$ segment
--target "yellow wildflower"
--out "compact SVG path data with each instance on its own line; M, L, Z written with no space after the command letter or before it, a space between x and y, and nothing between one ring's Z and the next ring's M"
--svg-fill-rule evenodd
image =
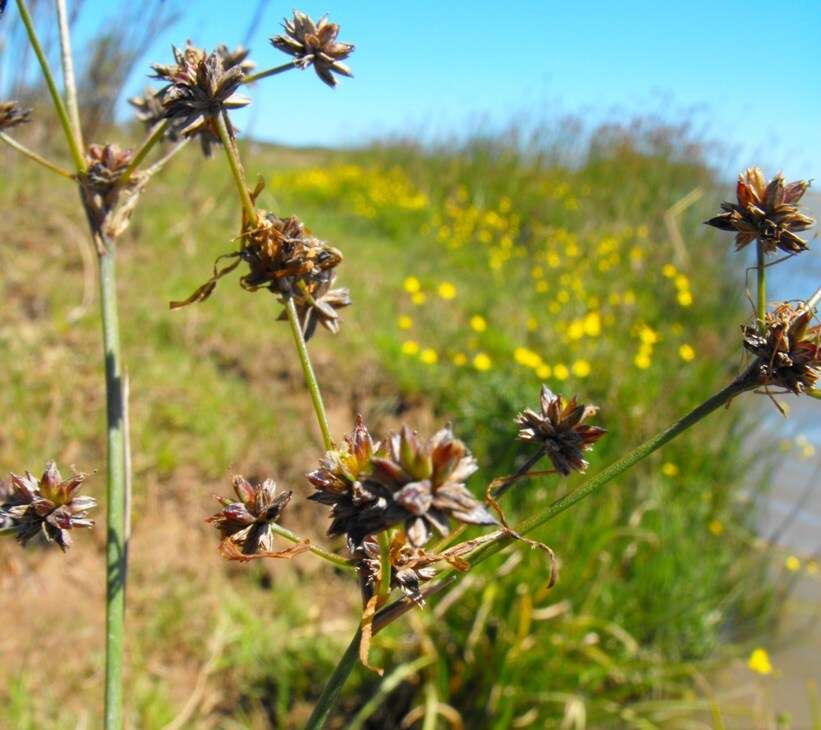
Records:
M589 363L585 359L580 359L573 364L571 369L574 376L581 378L587 377L591 372L591 367Z
M646 369L650 368L652 363L650 358L647 354L640 353L634 358L634 363L638 368L642 369Z
M458 366L462 366L466 364L467 358L465 354L460 352L456 352L451 358L454 365Z
M559 380L566 380L569 376L569 371L567 367L563 364L559 363L553 369L553 373L555 377Z
M751 654L748 660L747 665L750 670L759 674L768 675L772 673L773 669L769 656L766 650L762 648L756 648Z
M789 555L786 559L784 564L787 570L791 572L796 572L800 570L801 566L801 561L797 556L793 555Z
M416 341L412 340L408 340L402 343L401 349L402 353L406 355L416 355L419 351L419 345Z
M679 469L677 465L671 462L665 462L662 466L661 472L666 476L673 477L679 474Z
M457 293L456 288L454 284L448 281L444 281L439 284L438 289L438 293L439 297L445 300L451 300L455 298Z
M404 281L403 287L407 293L413 294L420 291L421 287L421 284L418 278L414 276L408 276Z
M551 376L552 370L550 366L546 364L542 364L536 369L536 373L539 378L543 380L547 379Z
M411 298L412 302L416 305L420 305L424 303L427 298L424 292L418 291L413 294Z
M693 299L692 295L689 290L682 290L678 292L677 299L679 304L684 307L689 307L692 303Z
M716 536L720 536L724 531L724 527L722 522L716 519L714 519L708 524L708 528L711 533Z
M431 348L426 348L421 351L419 356L421 361L426 364L431 365L435 364L438 360L438 356L435 350Z
M806 570L808 575L814 575L818 574L819 570L819 563L814 560L809 560L806 565Z
M397 323L398 327L403 330L407 330L413 327L413 319L409 316L403 315L398 318Z
M532 317L528 317L526 324L527 330L531 332L538 330L539 323L536 318L531 316Z
M477 314L477 315L472 316L469 322L471 328L475 331L480 333L486 331L487 327L487 323L483 316Z
M599 336L601 332L601 318L598 312L589 312L584 319L584 330L586 335L593 337Z
M475 355L473 359L473 365L477 370L481 371L485 371L489 370L492 366L492 362L489 356L485 352L480 352Z
M676 268L673 264L669 264L664 265L662 269L662 273L664 277L668 278L672 278L676 276L677 272Z
M682 360L688 362L692 361L695 357L695 352L692 346L688 344L683 344L678 348L678 353Z

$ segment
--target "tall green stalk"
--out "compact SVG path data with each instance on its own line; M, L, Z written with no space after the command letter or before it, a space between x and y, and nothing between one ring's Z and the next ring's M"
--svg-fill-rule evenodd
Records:
M340 660L325 685L322 692L315 705L314 709L305 726L305 730L319 730L323 727L339 693L353 668L357 664L361 634L361 630L358 629Z
M123 727L123 665L126 569L125 520L125 432L122 380L123 369L121 360L115 272L115 248L109 243L107 252L99 257L99 272L107 409L107 515L106 560L107 579L106 604L105 730L118 730Z

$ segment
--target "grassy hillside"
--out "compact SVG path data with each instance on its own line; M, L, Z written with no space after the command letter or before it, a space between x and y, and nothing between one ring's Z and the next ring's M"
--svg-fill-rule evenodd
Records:
M399 143L348 153L254 149L249 168L268 182L261 206L299 217L345 254L339 283L350 287L354 301L336 338L320 331L311 345L335 435L342 436L360 411L378 434L405 422L426 433L449 420L474 451L483 469L470 482L478 494L491 477L513 471L522 455L511 419L519 409L536 405L540 383L598 404L608 433L591 457L593 472L712 393L740 368L738 324L747 317L739 259L727 259L727 244L699 224L723 196L697 148L671 130L604 130L570 160L559 145L478 140L458 148L427 150ZM303 477L322 452L289 336L269 293L247 294L228 276L205 303L170 313L166 302L183 298L208 277L215 257L234 249L239 213L221 158L202 164L191 149L151 189L122 246L120 269L124 347L131 389L134 494L129 605L130 710L133 727L298 727L356 624L358 587L308 558L238 567L221 562L204 519L215 506L212 493L227 493L231 473L274 477L301 497L311 492ZM398 684L389 702L362 721L366 727L392 728L427 695L454 709L466 727L676 727L707 699L699 674L765 630L774 610L765 578L769 558L751 536L751 502L740 497L761 479L743 447L751 428L750 403L738 402L678 440L596 498L567 513L539 535L561 558L561 581L548 592L543 555L520 549L481 565L463 582L465 593L416 614L376 639L373 659L389 672L423 654L429 661ZM0 183L5 239L0 250L2 417L0 465L4 470L38 469L48 457L87 471L103 467L103 411L93 261L73 204L74 191L17 165ZM100 704L103 530L82 537L68 556L1 545L5 651L17 660L0 668L0 727L94 727ZM509 494L509 514L522 516L571 489L579 480L549 477L520 484ZM348 688L334 727L346 727L380 680L362 668ZM298 499L286 514L285 525L317 539L327 527L324 509ZM696 189L697 203L665 224L668 208ZM90 481L90 492L101 498L103 479Z

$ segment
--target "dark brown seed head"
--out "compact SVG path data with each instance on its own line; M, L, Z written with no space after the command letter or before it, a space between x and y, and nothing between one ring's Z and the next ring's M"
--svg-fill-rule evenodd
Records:
M316 23L307 15L299 11L294 11L292 18L283 20L284 35L278 35L270 39L271 43L278 49L294 57L296 64L303 69L312 65L317 75L323 82L332 87L337 86L337 80L333 73L353 77L350 69L341 62L353 52L354 45L338 41L339 26L323 17Z
M276 483L269 478L254 486L242 476L238 475L233 478L233 486L237 499L216 496L223 508L207 520L219 530L222 540L220 548L224 556L231 558L236 555L245 556L252 556L264 553L272 553L275 541L275 534L271 526L278 521L282 512L290 500L292 491L276 493Z
M468 490L464 481L478 469L475 460L462 442L454 438L450 428L443 429L427 440L405 427L390 437L383 446L376 448L360 418L356 428L341 450L329 452L321 463L322 468L308 475L308 479L318 491L309 498L332 506L330 534L346 534L351 548L356 549L366 537L402 523L410 545L420 547L430 540L433 528L442 535L448 535L450 518L466 524L485 525L496 524L496 520ZM357 469L354 473L344 466L350 459L349 453L355 443L367 444L368 461L356 459Z
M7 130L22 124L27 123L31 120L31 110L21 108L17 101L0 101L0 132Z
M143 123L147 129L151 129L165 118L165 110L157 90L150 86L146 86L141 96L136 96L129 99L128 102L135 110L135 116L137 120ZM166 134L171 139L172 135Z
M40 480L27 471L24 475L11 474L9 482L10 488L0 509L1 513L11 520L15 527L17 539L25 546L30 539L41 534L49 541L55 541L64 552L70 547L72 541L69 531L75 528L91 528L95 522L87 518L88 511L96 506L96 500L91 497L78 495L77 491L86 477L85 473L75 474L64 481L53 460L48 464Z
M736 250L742 249L757 238L767 253L774 253L778 248L790 254L807 250L806 241L795 234L810 228L814 223L814 219L800 212L797 205L809 186L807 181L786 182L781 172L767 183L761 170L754 166L739 176L736 189L737 203L723 202L722 207L723 213L708 220L706 224L723 230L736 232Z
M520 430L518 436L521 440L541 444L559 474L567 477L573 470L584 472L589 464L583 457L583 452L591 449L593 444L607 432L599 427L587 425L583 422L598 411L597 407L590 405L578 405L575 397L565 404L561 396L554 394L543 384L540 396L540 409L538 413L530 409L525 409L515 418Z
M129 149L121 149L117 144L109 144L103 145L91 144L88 149L86 156L87 160L87 167L86 178L89 185L99 192L104 193L112 188L125 171L133 159L133 151Z
M238 66L244 74L249 74L255 67L255 63L248 58L250 51L241 45L237 47L232 51L224 44L220 44L213 51L222 57L224 68L227 70Z
M251 101L237 92L244 79L243 62L226 65L226 56L219 49L209 54L190 44L183 50L173 47L175 63L168 65L154 65L155 77L168 82L157 94L163 108L163 118L171 120L171 128L174 133L189 138L198 136L206 155L210 155L211 145L219 140L215 122L216 116L230 110L246 106ZM233 135L230 121L226 121L229 131Z
M813 310L804 304L782 303L766 316L764 334L760 333L755 323L743 327L744 347L757 358L750 372L755 381L753 385L766 386L770 385L779 386L796 394L800 394L815 388L821 372L821 326L810 327L814 316Z

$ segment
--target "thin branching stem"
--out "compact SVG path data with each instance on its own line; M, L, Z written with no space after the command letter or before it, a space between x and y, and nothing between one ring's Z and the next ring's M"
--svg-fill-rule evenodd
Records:
M71 46L70 32L65 0L55 0L58 22L61 52L61 64L63 75L67 110L71 121L76 141L81 151L84 146L79 110L77 90Z
M250 196L236 143L227 126L225 112L214 117L219 138L225 150L231 172L237 188L243 207L250 221L256 221L258 216L255 206Z
M337 696L358 660L359 648L362 630L358 629L354 635L348 647L327 681L304 730L321 730L335 702Z
M126 561L125 545L126 517L125 433L122 371L116 291L115 250L112 242L106 241L106 252L99 257L99 272L107 406L107 448L108 452L106 561L107 569L106 654L105 689L105 730L118 730L123 727L123 663L125 607Z
M259 72L245 77L243 81L244 84L249 84L260 80L269 77L297 68L296 60L288 63Z
M8 145L28 158L55 173L72 181L75 177L74 173L59 165L50 161L4 133L0 132L0 139Z
M347 559L311 542L308 549L311 553L333 564L338 567L349 569L353 567L351 562ZM276 523L269 523L271 530L284 539L295 544L303 542L303 538L290 530Z
M86 168L86 164L65 105L57 87L54 77L50 69L47 59L35 30L32 18L25 0L16 0L17 6L31 45L41 68L50 95L68 144L69 150L77 171L82 174Z
M146 139L138 149L131 162L118 180L118 185L123 186L128 182L154 147L163 137L169 125L169 120L164 120L154 126Z
M320 389L311 362L294 302L289 296L285 301L285 309L297 350L306 385L310 394L320 430L322 434L323 443L326 450L331 450L333 443Z

